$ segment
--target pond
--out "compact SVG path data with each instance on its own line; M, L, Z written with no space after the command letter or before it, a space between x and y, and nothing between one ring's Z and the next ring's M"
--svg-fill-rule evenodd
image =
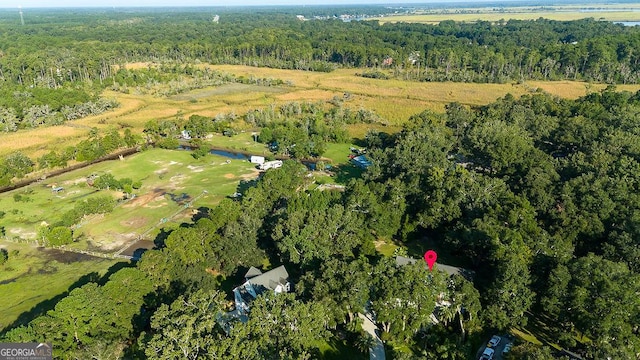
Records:
M210 149L210 154L218 155L221 156L233 159L239 159L244 160L249 159L249 156L242 153L234 152L226 150L222 150L212 149L211 151Z

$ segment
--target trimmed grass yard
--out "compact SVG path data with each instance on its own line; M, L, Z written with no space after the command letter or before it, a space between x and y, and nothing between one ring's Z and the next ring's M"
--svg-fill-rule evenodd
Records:
M361 352L357 349L343 341L339 340L334 337L328 342L322 342L318 344L318 348L319 348L322 355L321 359L326 360L337 360L341 359L358 360L362 360L369 359L368 350L366 354Z

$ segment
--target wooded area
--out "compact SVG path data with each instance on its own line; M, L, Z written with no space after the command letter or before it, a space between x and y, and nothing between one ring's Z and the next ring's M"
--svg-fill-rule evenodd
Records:
M0 161L0 186L40 168L62 167L70 161L90 161L122 147L148 143L175 149L179 132L188 130L198 144L210 132L224 132L243 120L258 130L256 140L270 146L275 154L292 156L281 168L266 171L259 180L244 182L235 197L223 199L216 208L203 208L177 228L164 228L139 261L100 280L75 288L47 311L26 324L15 324L1 335L2 342L53 342L56 358L114 357L118 358L293 359L330 358L329 348L340 348L339 356L357 357L367 353L372 340L362 329L360 314L373 310L390 359L472 359L489 333L525 329L533 323L546 325L546 347L520 343L506 359L553 359L549 346L565 347L590 359L640 359L640 93L618 92L613 86L572 101L539 92L517 99L509 95L485 106L471 107L451 102L443 114L426 111L411 117L397 134L376 130L359 139L372 165L348 181L344 189L318 190L299 159L323 155L325 144L348 141L345 124L377 122L375 112L349 109L336 99L331 103L290 103L241 114L222 114L215 119L195 115L183 121L149 119L143 134L132 134L129 129L94 132L74 146L61 147L33 160L17 152ZM171 91L245 80L198 68L197 62L253 65L320 71L341 67L367 67L386 75L421 81L515 82L527 79L578 79L615 83L638 82L640 30L601 22L510 21L503 24L384 24L330 20L301 22L289 13L224 13L216 24L207 12L60 13L36 13L24 27L9 23L5 13L0 19L1 130L53 123L63 114L101 104L100 91L108 87L125 92L130 85L150 89L154 83L170 83L187 74L194 82ZM220 321L231 308L232 290L251 266L266 270L285 264L293 284L293 294L262 294L253 301L247 320ZM437 249L443 262L475 272L474 280L429 270L423 261L401 266L375 248L379 240L400 245L396 254L420 258L425 249ZM110 199L102 198L73 209L46 236L53 245L69 240L68 227L81 217L114 206ZM134 186L133 181L104 176L96 186ZM171 63L139 70L128 70L124 64L135 61ZM0 251L0 266L12 255Z
M119 271L103 286L91 284L74 291L46 315L7 333L5 339L13 341L54 341L58 355L81 357L91 351L165 358L180 356L263 358L281 357L300 358L319 357L319 343L346 340L351 344L368 344L355 316L370 301L393 358L468 358L484 331L526 327L528 321L545 317L559 345L582 353L589 358L634 358L639 351L640 297L638 213L640 178L640 148L637 115L640 109L640 95L609 90L572 101L539 94L516 99L507 97L485 107L470 109L451 103L445 115L426 112L413 117L399 134L371 132L366 138L372 165L361 179L353 179L343 192L311 190L305 167L291 160L281 169L269 171L237 200L228 199L202 217L159 238L160 249L147 251L135 268L126 270L127 284L121 283ZM251 266L261 267L266 256L271 264L285 264L294 275L295 295L259 296L246 324L236 323L228 335L214 315L227 309L224 290ZM443 272L428 273L424 263L401 267L375 251L374 241L380 237L393 238L410 249L441 248L444 259L477 272L474 284L458 276L447 281ZM438 301L452 302L436 325L428 319ZM544 359L545 350L515 347L515 353ZM271 313L284 321L280 330L268 324ZM91 293L109 293L113 289L128 301ZM298 331L287 331L294 323Z

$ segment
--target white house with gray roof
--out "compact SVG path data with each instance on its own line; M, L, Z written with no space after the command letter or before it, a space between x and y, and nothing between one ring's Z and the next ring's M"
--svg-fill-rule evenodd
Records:
M266 291L272 291L277 294L291 292L291 285L288 279L289 275L284 265L263 273L258 269L254 267L250 268L245 275L245 282L233 290L234 296L234 300L237 314L242 318L249 310L249 303L258 296Z

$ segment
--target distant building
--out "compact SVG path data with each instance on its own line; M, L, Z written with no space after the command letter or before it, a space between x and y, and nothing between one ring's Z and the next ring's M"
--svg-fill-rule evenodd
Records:
M283 166L283 161L279 160L275 160L273 161L269 161L258 165L258 167L260 170L264 170L273 169L279 168Z
M250 162L256 164L263 164L265 162L265 158L261 156L251 156L250 158Z

